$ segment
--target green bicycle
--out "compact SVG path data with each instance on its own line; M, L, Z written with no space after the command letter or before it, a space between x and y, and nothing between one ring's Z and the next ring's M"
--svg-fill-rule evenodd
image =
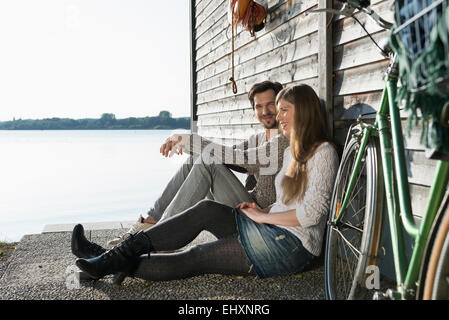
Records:
M360 118L349 129L333 193L327 227L325 257L325 291L327 299L449 299L449 192L446 193L449 179L449 164L447 154L434 152L439 157L424 216L419 227L415 225L412 213L400 113L396 100L398 92L397 81L401 74L401 62L395 49L387 52L390 62L380 107L373 123ZM408 32L411 42L403 46L412 49L422 46L413 44L430 35L432 17L441 16L449 25L447 1L395 1L396 26L392 32ZM396 281L395 287L382 292L367 286L367 281L371 275L372 266L378 266L385 210L389 223ZM366 13L384 28L391 29L393 25L383 20L369 8L370 1L341 1L345 5L339 13L349 16L357 9ZM415 240L410 261L406 258L403 229ZM447 116L449 103L442 110L441 121L438 125L438 130L447 130L448 122ZM411 92L427 92L429 85L419 81L412 85L408 83ZM443 88L448 79L439 79L433 83ZM413 6L413 12L408 12L407 6ZM444 69L442 73L448 75L449 69ZM449 51L444 51L447 62ZM321 11L336 11L326 9Z

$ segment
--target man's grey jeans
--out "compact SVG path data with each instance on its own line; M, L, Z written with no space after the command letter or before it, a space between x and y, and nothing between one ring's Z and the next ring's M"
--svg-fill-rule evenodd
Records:
M213 200L234 207L243 202L254 202L248 191L228 167L222 164L206 164L201 157L197 156L196 157L190 156L182 165L171 179L160 196L155 202L154 207L147 213L151 218L157 221L163 220L173 216L193 206L205 198L208 194L212 194Z

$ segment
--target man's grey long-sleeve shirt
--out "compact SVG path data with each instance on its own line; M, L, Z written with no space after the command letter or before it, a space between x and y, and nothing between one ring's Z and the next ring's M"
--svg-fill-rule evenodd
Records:
M201 155L204 161L226 164L232 164L246 169L247 173L253 175L257 181L255 186L249 193L255 201L261 208L265 208L273 204L276 200L275 178L277 174L281 169L283 165L284 150L289 146L289 141L284 135L280 134L275 130L275 135L267 142L265 131L251 136L246 140L239 144L232 146L227 146L213 142L196 134L192 134L190 140L190 144L186 149L190 154Z

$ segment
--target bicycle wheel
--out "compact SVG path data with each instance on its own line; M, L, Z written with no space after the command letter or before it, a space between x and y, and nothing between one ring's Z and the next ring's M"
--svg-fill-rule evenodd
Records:
M430 255L425 278L423 290L423 300L436 300L449 299L449 196L447 196L441 207L441 214L443 215L437 231Z
M327 230L325 260L325 290L327 299L364 299L372 297L372 292L366 289L365 283L367 267L371 265L376 265L382 227L382 215L384 191L377 139L371 137L366 147L355 187L350 197L350 202L339 223L335 225L330 224L336 216L337 210L344 198L355 163L360 144L357 138L353 137L345 149L335 183L330 210Z

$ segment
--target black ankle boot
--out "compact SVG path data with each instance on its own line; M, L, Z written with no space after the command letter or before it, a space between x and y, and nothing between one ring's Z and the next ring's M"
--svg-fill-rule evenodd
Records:
M107 250L85 238L83 225L77 224L74 228L72 233L71 246L72 253L79 258L85 258L87 259L99 256Z
M121 285L126 278L127 277L133 277L133 274L125 272L121 272L114 274L113 280L113 284L118 286L122 286Z
M132 275L137 267L140 255L146 253L150 254L153 249L149 238L144 231L133 235L112 249L95 258L87 259L77 259L76 264L79 268L90 275L95 278L101 278L109 274L122 273L126 275Z

